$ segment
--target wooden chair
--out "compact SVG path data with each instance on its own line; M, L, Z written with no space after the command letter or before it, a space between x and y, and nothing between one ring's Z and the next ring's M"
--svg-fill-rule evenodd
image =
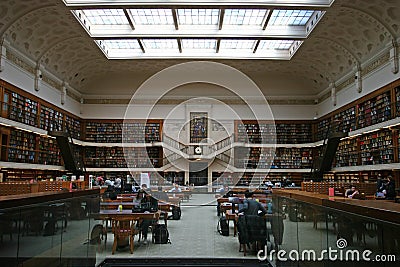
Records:
M245 257L247 253L246 246L250 247L253 243L252 248L256 253L259 249L263 249L266 244L267 236L267 232L266 221L264 217L256 215L241 215L238 219L237 225L239 244L239 252L243 251Z
M114 254L116 249L119 242L123 242L125 239L129 238L130 253L132 254L133 253L134 245L134 235L138 234L139 232L135 225L135 220L129 219L118 219L114 218L113 220L112 218L112 231L114 235L114 240L112 250L112 254Z
M154 230L156 224L158 224L160 218L163 213L161 210L158 210L158 211L154 213L154 216L152 221L150 225L149 226L149 231L150 229L152 233L153 232L153 228ZM143 236L141 229L138 229L139 233L139 242ZM164 216L164 221L166 222L165 218Z

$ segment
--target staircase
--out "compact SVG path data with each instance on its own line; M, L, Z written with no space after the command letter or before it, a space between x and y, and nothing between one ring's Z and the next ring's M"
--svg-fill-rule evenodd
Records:
M341 139L349 135L343 132L334 131L330 132L331 127L328 127L327 133L327 137L324 141L324 143L320 151L318 158L314 161L312 170L311 171L311 179L314 181L321 181L325 172L331 170L333 161L335 157L336 152ZM338 129L336 126L334 129Z
M61 152L65 167L65 169L74 173L75 174L82 174L84 171L84 167L83 163L80 159L75 156L72 138L70 136L69 132L65 131L53 131L49 133L51 136L55 137Z

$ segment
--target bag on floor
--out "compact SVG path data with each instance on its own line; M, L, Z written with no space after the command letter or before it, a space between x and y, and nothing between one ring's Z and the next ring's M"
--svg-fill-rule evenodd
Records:
M173 206L172 209L172 219L175 220L180 220L181 216L181 210L179 206Z
M218 222L217 229L217 230L221 235L225 236L229 236L229 227L228 222L226 218L227 217L221 216Z
M100 244L101 242L102 237L104 230L103 225L101 224L96 224L92 229L89 242L93 245Z
M154 244L164 244L171 243L169 237L169 233L166 225L164 224L156 224L152 232L152 240Z
M49 220L45 225L43 235L46 236L51 236L55 234L56 232L56 222L53 220Z

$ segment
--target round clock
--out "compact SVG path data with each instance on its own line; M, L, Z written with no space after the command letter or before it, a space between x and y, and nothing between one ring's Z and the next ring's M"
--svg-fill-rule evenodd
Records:
M201 154L202 152L202 148L199 146L195 148L195 153L197 154Z

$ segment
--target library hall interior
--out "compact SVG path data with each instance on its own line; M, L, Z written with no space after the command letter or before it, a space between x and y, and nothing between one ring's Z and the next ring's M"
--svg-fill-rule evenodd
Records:
M400 261L400 0L188 0L0 0L0 263L6 267L58 266L63 267L171 266L364 267L398 267Z

